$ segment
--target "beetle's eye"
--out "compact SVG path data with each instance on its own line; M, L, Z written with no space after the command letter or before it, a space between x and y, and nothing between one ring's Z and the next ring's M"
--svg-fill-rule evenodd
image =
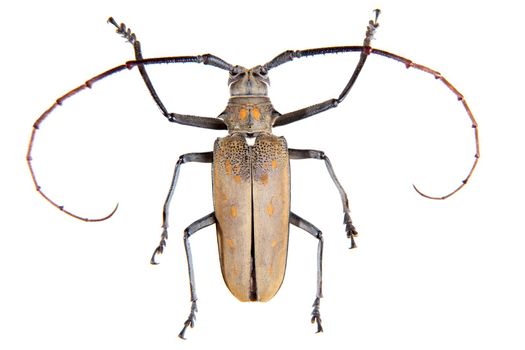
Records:
M269 71L265 68L261 66L259 70L259 74L262 76L266 76L268 72Z
M233 76L239 75L242 71L242 70L239 66L235 66L230 72L230 75Z

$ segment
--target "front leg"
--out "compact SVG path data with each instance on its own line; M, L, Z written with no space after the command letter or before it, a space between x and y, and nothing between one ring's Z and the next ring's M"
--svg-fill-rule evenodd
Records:
M313 105L291 112L280 115L275 121L273 125L275 127L285 125L311 116L325 111L338 106L346 97L357 79L366 61L372 50L370 46L371 41L379 24L377 21L379 16L380 10L375 10L375 19L369 21L364 41L362 46L331 47L292 51L285 51L263 66L268 70L290 61L296 58L325 54L360 51L361 55L359 60L350 79L338 97L327 100L318 104Z
M162 230L161 239L151 258L150 263L154 265L158 264L155 259L158 254L162 254L168 238L168 224L169 208L173 193L177 183L179 175L180 170L180 166L185 163L189 162L212 163L213 159L213 152L204 152L202 153L190 153L181 155L175 166L173 175L170 187L164 204L162 218L163 216Z
M350 249L355 248L356 246L354 238L358 233L355 228L352 222L350 215L349 203L347 195L345 191L336 176L330 161L323 151L311 150L289 149L289 155L290 159L313 159L324 160L327 169L329 174L333 181L340 195L342 203L344 214L344 220L345 228L347 236L351 241Z
M224 70L231 71L234 67L230 64L216 56L209 54L194 56L164 57L155 59L144 59L142 55L140 42L137 39L135 34L123 23L119 25L111 16L107 21L117 28L116 32L124 37L127 41L133 45L136 61L126 63L130 67L136 65L152 97L158 106L162 113L170 122L174 122L179 124L210 129L225 130L226 126L222 120L217 118L202 117L175 113L170 113L164 105L153 86L145 67L146 63L201 63L219 68Z

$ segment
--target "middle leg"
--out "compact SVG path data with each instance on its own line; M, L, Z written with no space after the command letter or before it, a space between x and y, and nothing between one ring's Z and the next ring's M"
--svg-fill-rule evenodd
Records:
M346 230L347 236L351 241L350 249L355 248L356 244L354 238L358 233L353 225L352 220L350 216L350 212L348 198L346 193L336 176L330 161L323 151L313 150L289 149L289 153L290 159L311 159L324 160L328 172L339 192L343 206L345 230Z

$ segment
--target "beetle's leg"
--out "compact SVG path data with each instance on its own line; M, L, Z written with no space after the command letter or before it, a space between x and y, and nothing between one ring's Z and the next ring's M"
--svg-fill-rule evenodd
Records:
M167 57L156 59L148 59L144 60L142 55L140 42L137 39L135 34L123 23L119 25L111 16L107 21L117 28L116 32L121 35L133 45L135 54L136 61L127 62L127 65L136 65L151 95L163 114L169 121L181 124L186 125L211 129L226 129L226 125L221 120L216 118L200 117L175 113L169 113L157 93L153 85L145 68L146 62L167 63L189 63L187 62L201 63L229 71L233 69L232 65L216 56L209 54L194 56Z
M179 335L180 338L185 339L184 336L186 330L189 325L192 329L196 318L195 314L197 311L197 296L195 286L194 274L191 251L190 247L189 238L192 234L206 227L216 223L215 213L213 212L190 224L184 231L184 241L188 267L190 287L191 299L192 303L190 313L187 319L184 323L184 326Z
M322 267L323 245L323 240L322 233L319 229L309 222L303 219L297 215L290 211L290 223L293 225L306 231L316 238L318 239L317 262L317 286L316 297L313 304L313 308L311 321L312 323L317 322L317 333L324 331L321 324L320 309L320 300L323 296L322 295Z
M269 62L262 66L269 70L279 65L290 61L295 58L324 54L361 51L360 58L349 81L337 98L333 98L311 106L281 115L275 120L274 127L285 125L314 115L335 107L345 99L358 77L372 49L370 46L371 41L379 24L377 21L380 11L375 9L375 19L369 21L364 41L362 46L331 47L292 51L286 51L279 55Z
M323 151L313 150L289 149L289 153L290 159L313 159L324 160L328 172L339 192L342 202L344 214L344 222L346 230L347 237L351 240L351 244L350 249L355 248L356 246L354 238L358 233L355 228L352 222L350 215L349 203L347 195L344 189L337 178L334 171L330 161Z
M151 258L150 263L155 265L158 264L155 260L156 254L162 254L168 237L168 227L169 207L175 187L177 183L180 170L180 165L188 162L192 162L211 163L213 160L213 152L204 152L202 153L190 153L181 155L178 160L175 166L173 175L171 183L168 194L165 201L163 209L163 218L161 239L159 245L155 250Z

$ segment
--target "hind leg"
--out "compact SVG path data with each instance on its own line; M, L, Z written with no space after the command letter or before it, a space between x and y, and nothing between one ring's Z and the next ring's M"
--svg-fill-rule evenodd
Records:
M291 212L290 215L290 223L295 226L304 230L309 233L313 236L318 239L317 262L317 287L316 296L313 304L313 308L311 322L317 324L317 333L324 331L321 324L320 309L320 300L322 297L322 266L323 244L323 240L322 233L319 229L309 222L303 219L297 215Z

